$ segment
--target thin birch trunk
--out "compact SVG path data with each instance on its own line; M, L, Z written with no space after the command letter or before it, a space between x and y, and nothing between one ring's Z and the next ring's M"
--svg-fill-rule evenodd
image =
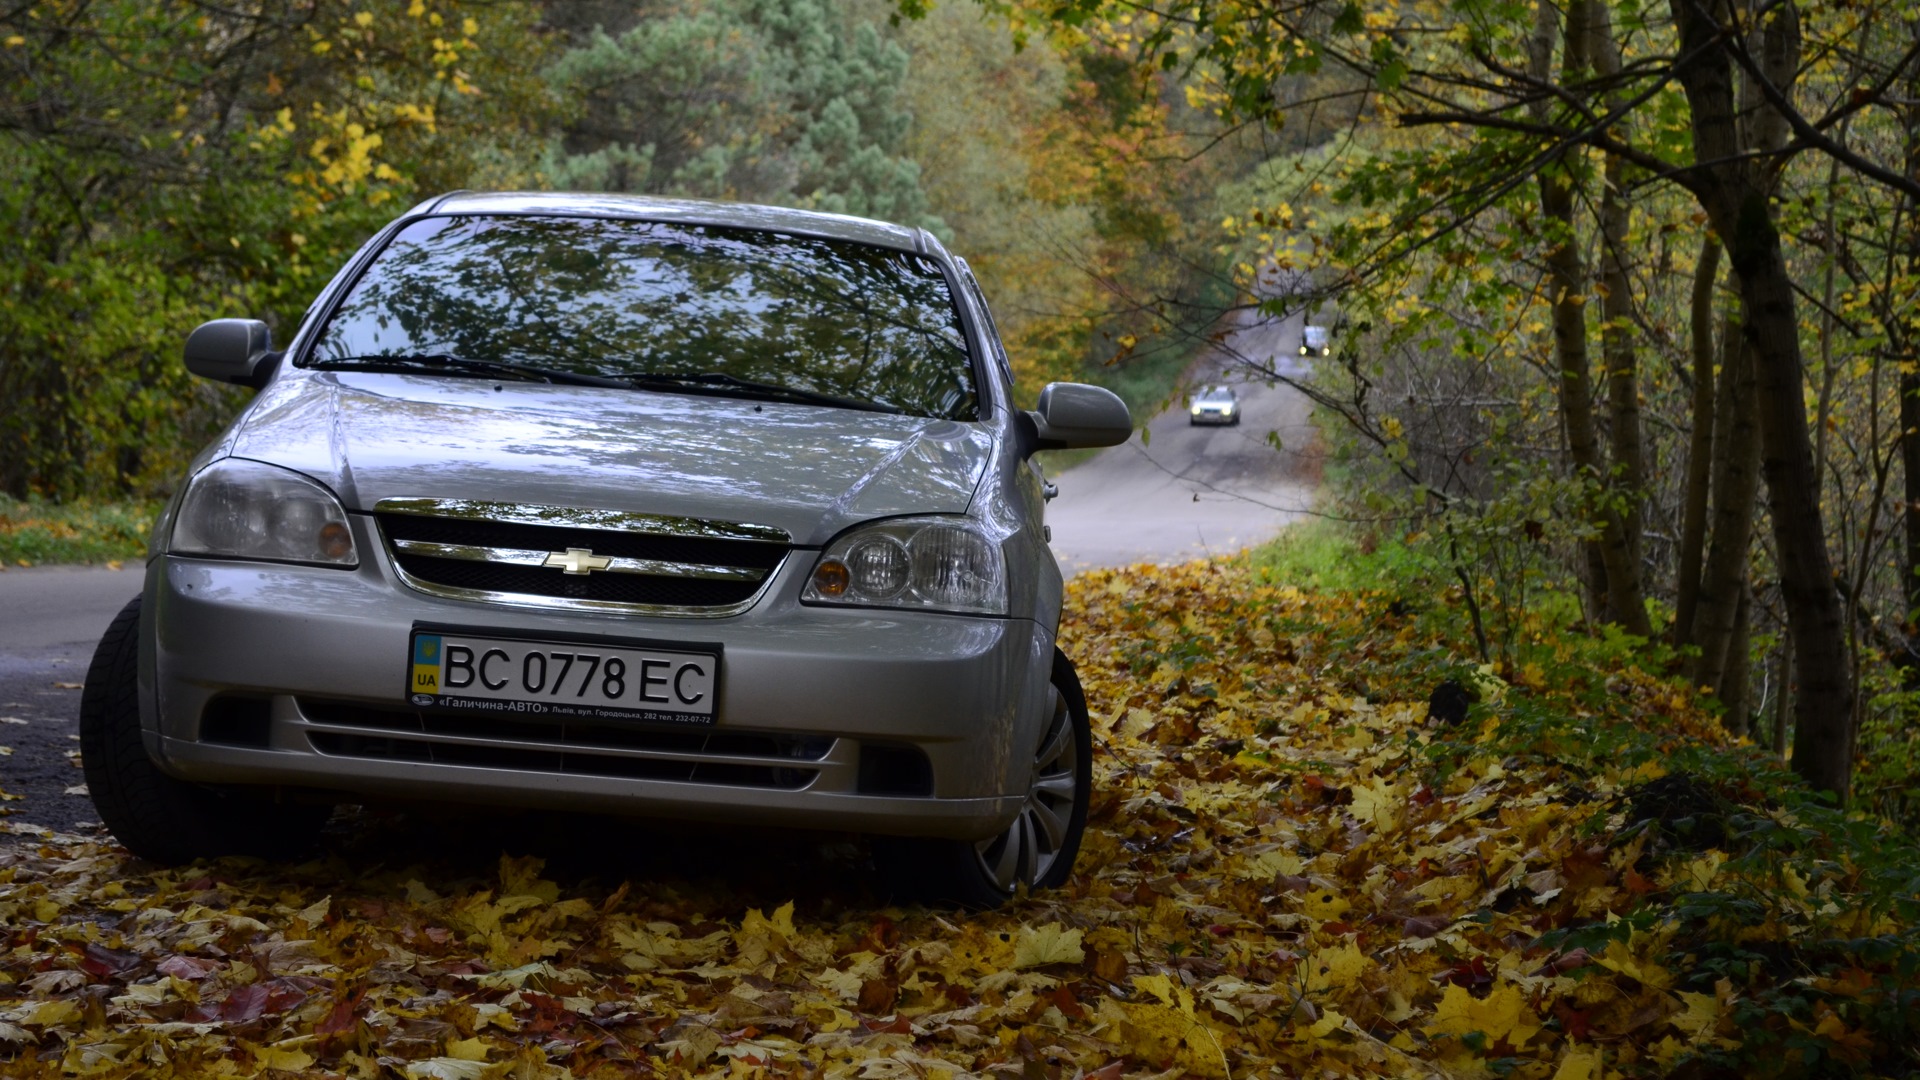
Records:
M1704 238L1694 278L1690 310L1693 381L1691 406L1692 422L1680 543L1673 641L1678 648L1695 643L1694 626L1703 563L1715 428L1715 377L1714 294L1722 247L1711 233Z

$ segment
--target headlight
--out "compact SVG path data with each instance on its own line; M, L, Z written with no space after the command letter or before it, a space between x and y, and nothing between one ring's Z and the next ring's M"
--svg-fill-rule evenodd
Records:
M888 521L851 530L826 546L801 596L803 602L921 609L1001 615L1007 612L1007 587L1004 560L999 543L982 531L976 522L961 518L930 518Z
M176 553L356 567L357 557L345 512L333 494L316 481L287 469L231 457L212 465L193 478L176 514L169 550Z
M1310 347L1303 344L1299 350L1299 354L1303 356L1310 355Z

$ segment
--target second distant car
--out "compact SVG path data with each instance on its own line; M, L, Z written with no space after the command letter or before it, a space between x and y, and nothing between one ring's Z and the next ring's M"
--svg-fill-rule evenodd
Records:
M1330 354L1330 332L1328 327L1317 325L1306 325L1303 330L1302 343L1298 351L1301 356L1314 356L1323 357Z
M1241 410L1237 395L1231 387L1222 385L1206 388L1194 397L1190 406L1190 425L1212 424L1236 425L1240 422Z

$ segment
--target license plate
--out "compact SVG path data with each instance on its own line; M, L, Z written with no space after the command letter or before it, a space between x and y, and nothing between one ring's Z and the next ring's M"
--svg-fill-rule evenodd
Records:
M408 695L414 706L451 711L515 715L529 718L582 719L704 725L714 722L720 658L716 648L563 642L416 629L412 637Z

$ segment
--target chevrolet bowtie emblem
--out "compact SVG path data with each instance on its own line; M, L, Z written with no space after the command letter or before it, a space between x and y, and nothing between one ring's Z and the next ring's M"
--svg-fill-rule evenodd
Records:
M607 557L594 555L590 549L580 548L569 548L563 553L555 552L548 555L543 566L561 568L564 573L571 575L585 575L595 570L606 570L611 564L612 560Z

